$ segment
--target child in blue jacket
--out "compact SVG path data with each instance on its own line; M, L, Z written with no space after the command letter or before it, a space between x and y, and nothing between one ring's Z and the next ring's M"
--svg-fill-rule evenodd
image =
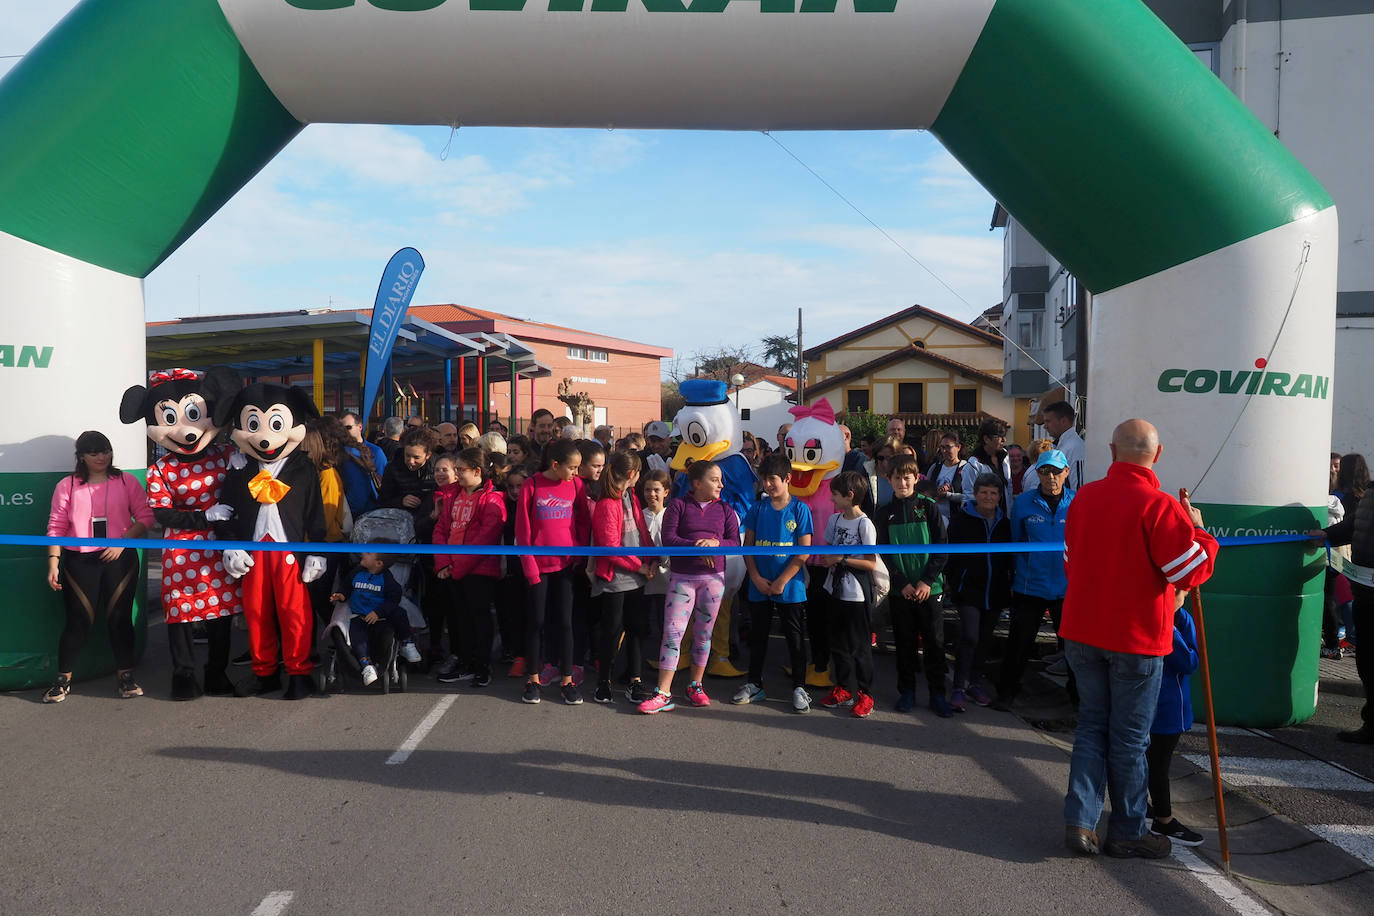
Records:
M1153 815L1151 833L1168 837L1178 845L1199 846L1204 838L1172 816L1169 773L1171 761L1181 735L1193 726L1189 676L1199 666L1195 625L1187 610L1180 606L1174 613L1173 650L1164 658L1159 699L1146 754L1149 794Z

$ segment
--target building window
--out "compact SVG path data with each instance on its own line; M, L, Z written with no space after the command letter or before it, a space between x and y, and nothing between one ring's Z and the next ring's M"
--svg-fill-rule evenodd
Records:
M749 421L751 418L751 408L741 408L739 412L742 421Z
M1017 316L1017 326L1018 344L1023 348L1029 350L1040 350L1043 346L1043 312L1019 312Z
M589 348L580 346L567 346L567 357L576 360L603 362L608 362L608 354L607 350Z
M870 410L870 393L868 389L848 389L846 392L846 408L850 411L866 411Z
M973 413L978 411L978 393L976 388L956 388L953 392L952 410L956 413Z
M923 398L923 383L898 383L898 413L924 413Z

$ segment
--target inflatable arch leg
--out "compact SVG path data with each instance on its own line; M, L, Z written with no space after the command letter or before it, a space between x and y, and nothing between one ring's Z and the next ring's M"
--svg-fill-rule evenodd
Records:
M398 0L86 0L0 84L0 295L16 345L53 348L43 363L6 366L0 425L16 443L0 454L0 490L22 486L41 503L68 458L71 423L106 428L124 465L142 449L141 438L114 423L116 392L143 374L137 283L311 121L747 129L927 127L1094 294L1089 459L1101 474L1110 430L1122 418L1142 415L1157 423L1167 447L1159 472L1166 487L1193 486L1210 524L1220 528L1307 529L1325 502L1325 464L1273 445L1276 431L1329 439L1337 214L1329 196L1284 148L1138 0L939 0L731 3L722 0L445 2ZM1306 718L1314 710L1321 566L1287 546L1225 555L1207 601L1219 720L1273 726ZM0 570L26 586L13 600L60 614L40 589L41 559L10 549ZM36 531L43 510L0 504L0 531ZM29 684L42 663L17 661L0 686ZM78 412L48 417L28 407L37 392ZM3 632L0 644L51 652L21 634Z

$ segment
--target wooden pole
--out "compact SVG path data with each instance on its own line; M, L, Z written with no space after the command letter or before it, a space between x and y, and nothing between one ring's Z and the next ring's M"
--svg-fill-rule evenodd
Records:
M1220 847L1224 869L1229 876L1231 872L1228 837L1224 806L1223 787L1220 774L1218 737L1214 710L1204 618L1199 587L1191 591L1198 643L1207 725L1210 758ZM1180 499L1188 500L1188 490L1180 489Z

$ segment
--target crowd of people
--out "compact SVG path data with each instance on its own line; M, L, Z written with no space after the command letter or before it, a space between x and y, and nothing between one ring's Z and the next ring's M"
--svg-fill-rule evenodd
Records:
M1044 617L1052 619L1080 721L1065 812L1067 847L1075 852L1152 857L1167 854L1169 842L1198 843L1202 838L1170 816L1167 767L1179 734L1191 726L1187 677L1197 663L1193 624L1182 597L1209 576L1217 553L1196 509L1162 493L1151 469L1162 448L1151 425L1130 420L1113 433L1111 470L1104 480L1081 486L1083 451L1072 406L1047 408L1045 427L1058 435L1023 448L1007 444L1005 423L987 419L967 456L957 434L936 432L912 442L897 418L882 441L854 444L828 485L834 511L821 520L791 494L787 426L778 431L776 448L748 435L741 452L758 476L753 504L741 517L722 500L722 474L715 461L696 461L677 476L668 469L674 446L665 422L616 438L606 426L584 440L546 409L533 414L526 435L511 435L499 422L427 425L418 417L388 419L374 442L356 413L310 420L301 446L318 472L329 541L346 540L355 520L377 509L401 509L411 516L417 541L456 548L421 560L415 590L425 621L423 651L405 616L389 553L367 552L349 569L332 553L325 574L309 584L317 641L339 602L351 602L350 644L367 685L379 677L369 638L377 625L391 628L402 659L422 666L441 683L489 688L497 664L522 683L522 701L539 704L549 689L566 705L581 705L584 678L593 680L595 702L612 703L620 692L644 714L711 705L704 680L718 610L724 601L738 600L744 683L729 698L736 705L764 700L763 672L775 618L785 639L793 712L809 711L808 671L833 672L820 705L867 718L878 703L873 662L881 610L891 627L897 665L891 708L902 714L915 708L920 672L931 711L948 719L974 705L1013 708ZM109 623L121 696L141 695L134 673L131 613L137 567L133 551L81 547L50 550L49 584L64 594L68 621L60 643L59 677L43 699L59 703L70 691L72 667L100 607ZM141 485L115 467L108 438L90 431L77 439L75 471L54 492L49 535L139 537L156 524ZM1353 542L1367 565L1373 524L1364 458L1332 455L1333 544ZM808 568L806 554L747 555L740 593L727 596L726 555L660 557L656 547L808 546L821 530L827 545L853 545L850 554L826 553ZM1329 582L1326 654L1336 658L1369 614L1368 588ZM1062 541L1066 553L940 553L934 545ZM458 547L505 544L569 549L567 555L474 555ZM1006 614L1010 629L995 678L986 664L994 628ZM634 555L590 558L573 554L581 546L629 547ZM1106 842L1095 833L1105 791L1114 797ZM956 619L952 670L946 656L946 610ZM1343 738L1366 742L1373 738L1367 705L1364 728ZM910 549L881 555L864 549L884 543ZM689 673L680 696L673 683L683 668ZM1342 605L1354 604L1349 624L1341 628ZM1123 608L1121 582L1138 601ZM1154 818L1145 830L1147 796Z

